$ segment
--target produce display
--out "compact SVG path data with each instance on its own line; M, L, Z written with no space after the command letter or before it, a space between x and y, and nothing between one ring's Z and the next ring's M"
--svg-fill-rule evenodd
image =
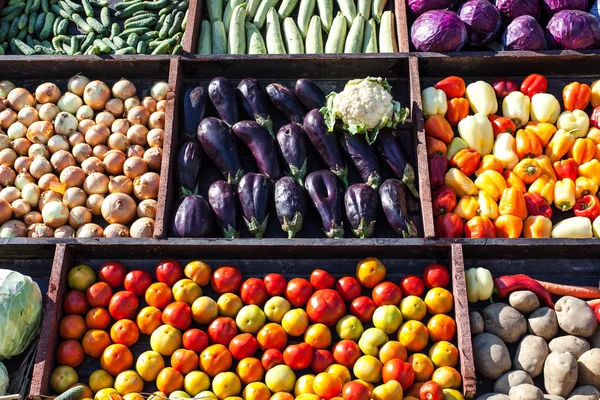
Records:
M232 1L214 0L206 0L207 18L203 20L199 32L197 54L306 54L329 53L389 53L398 52L394 12L384 10L388 0L335 0L336 8L333 0L236 0Z
M301 230L306 219L307 204L313 204L322 222L322 230L328 238L341 238L349 227L358 238L371 237L374 233L380 204L391 227L401 237L416 237L418 232L408 217L406 207L406 187L416 197L415 174L394 128L407 117L408 111L392 98L390 85L383 78L368 78L349 81L341 92L325 95L315 83L307 79L298 79L293 90L279 83L270 83L264 90L260 82L252 78L243 79L236 88L225 78L219 77L212 80L207 89L202 86L187 89L183 100L184 130L188 139L182 146L178 156L177 179L183 198L175 214L173 225L174 235L181 237L209 237L214 235L213 219L221 237L240 237L240 210L249 234L261 238L265 233L273 200L281 228L291 239ZM224 179L208 183L208 202L198 193L206 158L215 165ZM349 186L347 164L343 154L355 166L363 182ZM315 171L309 171L307 165L310 143L322 162ZM245 171L239 155L247 148L250 152L252 172ZM383 180L377 153L397 179ZM211 104L216 112L213 117L204 115Z
M540 74L532 74L524 79L520 86L512 80L500 78L492 82L478 81L466 85L462 78L455 76L448 77L423 91L423 109L426 116L425 128L436 233L436 237L499 238L589 238L600 235L600 202L597 195L600 178L600 131L598 127L600 86L597 81L590 85L573 81L562 89L562 104L553 94L547 93L548 80Z
M32 92L7 81L0 82L0 125L3 131L0 135L0 182L4 188L0 192L0 237L81 237L152 237L157 204L164 132L167 86L166 82L156 82L149 91L149 95L140 101L137 87L129 80L121 79L111 87L99 80L91 81L81 74L70 79L63 89L51 82L42 83Z

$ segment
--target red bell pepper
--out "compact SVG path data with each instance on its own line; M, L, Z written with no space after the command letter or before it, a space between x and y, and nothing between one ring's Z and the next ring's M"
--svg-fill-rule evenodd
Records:
M590 121L590 127L599 128L600 126L600 106L594 108L591 114Z
M436 237L441 238L459 238L463 236L463 228L464 224L461 218L457 215L451 212L447 212L449 213L442 214L436 217L435 222L435 227Z
M461 78L457 76L450 76L433 85L435 88L444 91L448 99L459 97L463 97L466 91L465 81Z
M519 274L515 275L508 275L497 278L494 280L495 290L500 298L507 298L512 292L522 290L528 290L534 293L542 303L546 304L549 308L554 309L554 304L550 295L542 285L532 278L523 274Z
M521 92L531 98L538 93L542 93L546 92L547 88L547 82L546 78L542 75L538 74L531 74L525 78L521 86Z
M543 216L552 219L552 209L541 195L537 193L529 192L524 194L524 197L528 216Z
M590 102L591 98L591 90L590 86L586 84L582 84L578 82L572 82L564 87L563 92L563 101L565 109L569 111L578 110L584 110Z
M589 218L593 222L600 214L600 200L594 195L587 195L575 201L574 215Z
M498 98L502 99L512 92L520 90L517 83L511 80L504 78L498 78L492 81L492 86Z
M494 115L488 115L488 118L492 125L494 136L495 137L501 133L509 133L512 135L514 135L517 129L515 123L510 119L505 117Z
M434 216L436 216L450 212L456 207L457 203L456 193L454 191L449 185L444 185L432 193L433 198L432 203Z
M430 178L430 183L432 188L436 189L444 185L445 181L445 175L449 167L449 161L444 155L438 154L433 154L428 157L429 172Z
M553 163L553 168L558 179L561 180L567 178L571 179L574 183L576 181L578 174L578 163L572 158L564 160L560 160Z
M496 230L492 221L487 217L475 216L466 223L464 227L465 234L465 238L496 238Z

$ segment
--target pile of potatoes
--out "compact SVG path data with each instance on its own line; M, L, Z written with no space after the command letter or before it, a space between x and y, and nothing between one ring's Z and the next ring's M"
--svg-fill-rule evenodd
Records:
M541 306L535 294L529 291L516 291L509 296L509 304L497 303L487 306L481 314L475 311L470 313L470 321L473 338L474 363L478 375L495 381L493 392L479 396L477 400L600 400L600 331L597 317L585 301L569 296L562 297L556 302L554 310ZM507 344L519 344L514 354L510 354ZM534 378L539 387L534 386Z

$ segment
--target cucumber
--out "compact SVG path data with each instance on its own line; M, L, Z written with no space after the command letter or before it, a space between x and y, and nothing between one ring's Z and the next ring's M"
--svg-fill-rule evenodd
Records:
M155 13L147 11L141 11L134 13L134 15L126 20L124 24L129 24L137 21L147 19L153 17L157 19L158 21L158 18Z
M314 14L315 4L316 6L316 0L300 0L300 3L298 13L297 21L298 29L302 35L303 39L307 37L308 29L310 22L311 18Z
M284 19L288 17L289 17L296 7L298 0L282 0L278 9L278 14L280 21L286 20Z
M126 40L126 42L129 46L136 47L139 40L139 36L135 33L131 33Z
M51 48L53 47L51 43L52 42L50 42L46 40L45 40L41 42L41 45L47 48Z
M135 48L130 46L126 47L125 47L116 51L115 52L116 55L133 54L137 53L136 52Z
M16 19L18 20L18 17L22 14L22 10L18 9L16 11L15 9L12 13L0 18L0 21L12 21Z
M94 18L92 17L87 17L86 20L87 24L95 31L99 34L103 35L108 32L104 25Z
M25 2L21 2L13 5L11 5L1 10L0 11L0 16L5 17L12 14L18 10L19 16L25 8L26 6Z
M368 21L370 17L371 12L372 0L357 0L357 13L361 13L366 22L367 21Z
M117 3L114 8L115 8L116 11L121 11L125 9L133 4L141 3L141 0L125 0L127 1L122 1Z
M198 39L197 50L197 54L207 55L212 53L212 47L211 38L212 34L211 29L211 23L207 20L203 20L201 24L200 34Z
M170 14L173 10L175 10L176 5L175 3L171 3L166 7L162 8L159 12L159 16Z
M292 17L287 17L283 22L283 26L284 36L288 53L289 54L304 54L304 45L302 36L299 31Z
M347 24L349 27L356 16L357 13L356 8L354 1L355 0L337 0L337 3L340 10L343 14L347 21Z
M393 53L398 52L398 47L395 34L395 27L394 14L390 11L386 11L382 14L381 19L379 35L379 51L382 53Z
M38 15L34 25L34 33L38 35L40 34L44 26L46 13L43 12ZM53 28L55 23L56 25L56 19L53 25Z
M159 17L159 19L155 27L156 30L159 31L160 31L167 17L167 15L162 15L164 16Z
M372 15L375 19L377 22L381 24L382 15L387 2L387 0L373 0L372 5Z
M101 10L100 14L100 18L101 22L106 29L110 29L112 24L110 14L110 9L107 7L103 7Z
M35 54L35 50L28 45L22 41L14 37L11 41L11 46L16 49L21 53L21 54L30 56Z
M215 21L212 25L212 54L227 54L227 36L225 30L224 25L222 21Z
M28 15L24 14L22 14L19 19L18 28L22 30L23 29L27 27L28 23Z
M134 33L137 35L141 35L145 33L150 32L150 28L147 28L144 27L140 28L130 28L125 30L118 35L116 35L123 39L127 38L130 34Z
M84 12L84 7L81 5L71 0L62 0L67 4L68 4L70 8L72 8L75 12L80 13Z
M129 6L123 10L122 11L118 11L114 14L116 18L124 19L129 17L133 15L134 12L138 11L143 10L145 6L144 3L139 2L141 3L136 3Z
M73 55L79 51L79 48L80 44L78 36L71 36L70 45L71 50L71 54Z
M6 54L3 46L0 46L0 55L4 55Z
M343 53L344 49L344 45L346 37L347 31L347 21L341 11L338 12L332 23L328 38L325 45L325 53Z
M229 30L232 18L233 11L237 5L245 4L245 0L230 0L227 4L224 11L223 16L223 21L225 28L226 32L229 32Z
M110 37L112 38L119 35L121 31L118 23L112 23L111 28L111 33Z
M261 0L261 2L254 17L252 22L259 30L263 28L268 13L271 8L276 6L279 0Z
M51 7L51 11L59 15L63 18L70 20L71 18L71 14L62 9L59 5L55 4L54 3Z
M65 35L67 32L68 27L69 23L69 20L65 19L62 19L58 25L57 28L57 35Z
M92 45L94 46L89 47L84 54L89 55L100 55L101 53L100 49L98 46Z
M143 28L145 27L150 28L156 26L157 20L158 19L155 16L149 17L135 21L131 22L127 22L124 26L125 30L132 28Z
M137 54L145 54L147 48L147 44L143 41L140 40L137 45L136 50Z
M178 55L182 53L183 51L183 47L180 43L179 45L175 46L171 52L172 55Z
M246 16L246 3L236 6L233 10L230 27L228 34L228 40L229 54L245 54L246 52L245 22Z
M99 48L101 53L106 54L107 54L111 52L111 47L106 44L103 40L99 39L95 39L93 42L93 46L97 47Z
M21 41L25 40L25 39L27 35L27 30L25 29L21 29L19 32L18 36L17 34L17 39L21 40Z
M246 19L248 22L252 21L252 20L256 14L261 2L261 0L247 0L247 14Z
M206 0L206 2L208 10L208 14L210 22L213 23L216 21L222 21L223 9L223 0Z
M40 45L41 47L42 43L39 39L35 39L34 37L33 41L34 45Z
M117 36L112 39L112 40L115 45L120 49L127 47L127 44L125 40L118 36Z
M4 21L0 23L0 42L4 42L6 39L10 28L10 24L8 21Z
M90 0L90 4L91 2L92 6L101 7L107 7L110 5L108 0Z
M63 52L62 47L62 42L60 38L60 36L55 36L52 40L52 45L54 49L56 52L61 53Z
M364 34L365 21L362 14L358 13L354 19L346 39L344 49L344 53L360 53L362 49L363 40Z
M144 2L145 6L145 9L150 10L159 10L168 5L169 1L170 0L157 0L153 1L146 1Z
M145 41L149 39L154 39L158 38L158 32L156 31L150 31L140 35L140 41Z
M41 31L39 37L43 40L48 39L51 35L55 17L56 16L52 13L47 13L45 17L45 21L44 26Z
M35 30L35 25L37 21L38 15L38 13L34 11L29 15L29 17L27 27L28 34L34 34Z
M154 49L154 51L150 54L154 55L167 54L169 50L169 44L167 43L163 43Z
M40 11L41 7L41 0L33 0L33 3L31 7L31 12L36 12L36 13Z
M366 22L364 31L364 35L362 49L363 53L378 53L377 36L377 22L372 18Z
M89 1L90 0L82 0L82 5L84 9L84 11L87 17L93 17L94 15L94 11L92 6Z
M315 15L311 18L306 38L306 42L305 46L306 54L322 54L324 50L323 51L323 46L322 29L320 17L317 15Z
M46 13L50 12L50 5L48 0L41 0L41 6L42 10Z
M95 34L93 33L89 33L83 41L81 45L81 49L84 51L88 49L93 43L95 38Z
M169 14L166 18L164 23L159 32L159 38L163 39L167 38L170 27L173 22L174 18L174 14Z
M178 11L175 15L174 20L168 32L168 36L172 37L174 35L180 31L181 29L181 24L186 13L182 11Z
M33 0L26 0L26 6L24 12L25 15L28 16L29 16L31 12L31 8L33 4Z
M55 55L56 53L57 52L52 49L48 48L41 45L35 45L34 47L34 51L39 54L48 55Z
M26 44L32 48L34 48L35 44L31 35L27 35L26 38Z
M64 12L65 11L68 15L72 15L77 13L76 12L72 7L71 9L70 5L63 0L59 0L58 4Z
M266 17L266 45L268 54L286 54L286 50L284 45L279 22L279 17L276 10L272 6L269 10Z
M8 41L9 40L15 37L19 34L18 24L19 20L18 18L15 18L12 22L9 29L7 37Z
M103 38L102 41L108 46L109 46L112 51L116 51L119 50L119 47L113 42L108 38Z
M60 16L55 19L52 30L53 36L59 35L58 34L58 27L59 23L64 19ZM45 22L45 14L44 16L44 20L41 22L42 26L38 33L37 31L38 37L41 32L41 29L43 29L43 26Z
M183 0L176 6L176 10L181 11L185 11L188 9L189 5L189 1L187 0Z
M74 14L71 16L71 20L76 24L80 31L81 31L87 34L88 33L92 32L95 30L78 14Z
M332 25L333 19L333 0L317 0L317 5L321 22L325 32L329 33Z
M264 42L263 38L260 32L252 23L246 22L245 25L246 42L247 54L267 54L266 46Z
M185 32L185 30L186 30L189 17L189 9L185 12L183 20L181 24L181 31Z

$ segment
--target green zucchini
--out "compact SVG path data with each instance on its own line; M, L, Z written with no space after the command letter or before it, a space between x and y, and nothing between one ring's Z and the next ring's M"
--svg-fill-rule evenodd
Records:
M18 28L22 30L23 29L27 27L28 23L28 15L24 14L23 13L20 17L18 25Z
M287 17L283 22L283 27L284 37L286 44L288 54L305 54L303 39L292 17Z
M305 46L306 54L322 54L324 50L323 46L322 29L320 17L318 15L314 15L310 21L306 38L306 42Z
M38 35L40 34L45 24L45 19L46 13L43 12L38 15L34 25L34 33ZM56 19L55 22L56 24ZM54 28L54 23L53 26Z
M222 21L223 9L223 0L206 0L206 2L208 10L208 14L210 22L213 23L216 21Z
M246 18L246 3L244 3L236 6L233 10L230 27L228 34L228 40L229 54L246 54L245 20Z
M224 25L222 21L215 21L212 25L212 54L227 54L227 35L225 31Z
M172 36L179 32L181 29L181 24L185 15L185 12L181 11L179 11L175 14L174 21L171 25L168 32L168 36Z
M159 38L164 39L168 37L168 32L172 23L173 23L174 18L174 14L169 14L166 18L164 23L161 28L159 32Z
M246 19L248 22L252 21L261 3L261 0L247 0L247 14Z
M300 0L300 2L297 19L297 23L298 29L302 35L303 38L306 38L311 18L314 14L316 2L315 0Z
M377 23L372 17L365 25L363 42L362 51L364 53L378 53L377 34Z
M347 23L349 27L356 16L357 13L356 8L356 6L354 0L337 0L337 3L340 10L346 19Z
M111 24L110 9L107 7L103 7L100 12L100 18L101 22L106 29L110 29L111 28Z
M35 50L28 45L22 41L14 37L11 41L11 46L18 50L21 54L30 56L35 54Z
M44 26L42 30L39 35L42 40L48 39L51 35L55 17L56 16L52 13L47 13L45 17L45 21Z
M357 13L361 13L366 22L367 21L368 21L370 17L371 12L372 0L357 0Z
M344 53L360 53L362 49L363 40L364 34L365 21L362 15L359 12L353 21L345 42Z
M278 10L278 14L280 21L282 21L286 18L289 17L296 7L297 3L298 5L298 0L282 0L279 6Z
M32 35L35 31L35 25L37 21L38 15L39 14L35 11L33 11L29 16L27 27L28 34Z
M346 37L347 31L347 21L341 11L339 11L333 21L329 34L328 38L325 45L325 53L343 53L344 49L344 45Z
M201 24L200 34L198 39L197 50L197 54L207 55L212 53L212 46L211 35L212 37L211 23L207 20L203 20Z
M0 42L4 42L6 39L10 28L10 24L8 21L4 21L0 23Z
M379 51L382 53L391 53L398 52L398 47L395 34L395 27L394 14L390 11L386 11L382 14L381 19L379 35Z
M383 16L383 11L385 8L387 1L388 0L372 0L372 15L375 19L377 22L381 24L382 14Z
M262 0L252 22L259 30L263 28L268 13L271 8L276 6L279 0Z
M84 9L84 11L87 17L93 17L94 15L94 11L92 6L89 1L90 0L80 0L82 1L82 5Z
M332 26L333 16L333 0L316 0L320 18L323 28L328 34Z
M267 54L266 46L262 36L260 32L252 23L246 22L245 24L246 46L247 50L247 54Z
M103 35L108 32L104 25L94 18L92 17L87 17L86 20L87 24L96 32L99 34Z
M226 32L229 32L230 24L231 24L232 16L233 11L238 5L245 4L245 0L230 0L227 4L224 11L223 16L223 21L225 28Z
M286 50L284 45L279 22L279 17L276 10L272 6L269 10L266 17L266 45L268 54L286 54Z

